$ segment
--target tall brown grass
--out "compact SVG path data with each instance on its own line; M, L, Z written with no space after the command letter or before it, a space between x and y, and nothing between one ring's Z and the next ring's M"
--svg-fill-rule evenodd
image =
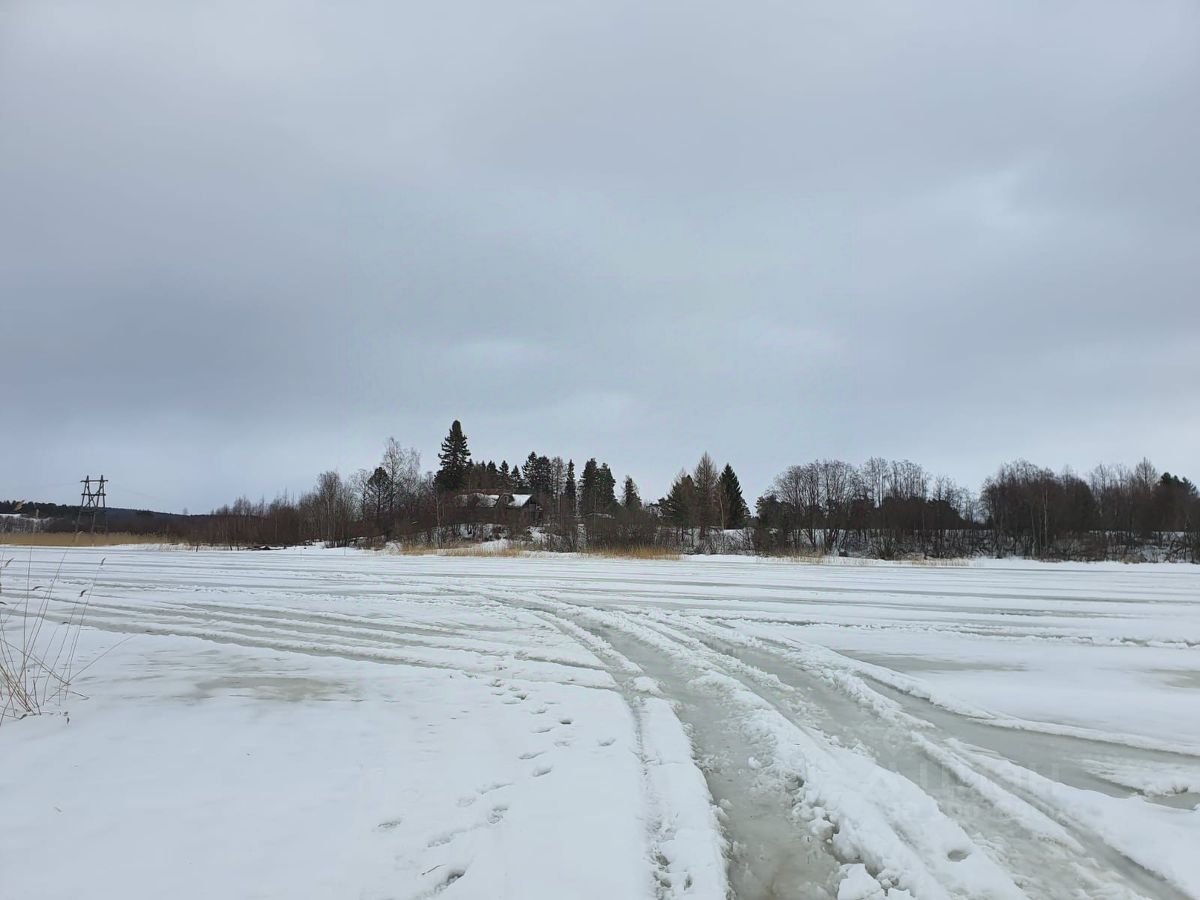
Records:
M502 548L487 547L476 543L452 543L439 546L428 544L407 544L389 547L388 552L409 556L439 556L503 558L521 557L532 549L510 544Z
M109 546L139 544L162 544L171 543L171 539L163 535L139 534L120 532L101 534L50 532L15 533L0 533L0 545L46 547L68 547Z
M465 547L460 547L445 549L441 555L463 557L486 557L491 558L498 557L511 558L524 556L531 551L520 546L509 545L503 548L490 549L478 545Z
M678 560L682 554L676 549L654 545L636 545L625 547L590 547L583 550L584 555L604 558L646 560Z

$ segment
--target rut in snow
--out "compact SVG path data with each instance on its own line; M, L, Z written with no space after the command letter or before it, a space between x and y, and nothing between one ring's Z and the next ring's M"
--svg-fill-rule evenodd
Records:
M778 648L740 638L723 628L678 617L594 610L543 596L544 607L558 608L556 614L581 624L651 675L688 725L711 792L721 809L732 850L728 875L735 895L742 899L794 896L836 896L840 863L861 861L861 854L836 840L841 823L834 813L832 835L792 793L799 776L771 768L771 751L738 721L736 698L722 697L707 676L725 677L798 729L836 748L850 748L870 761L882 778L898 777L925 794L951 827L960 827L967 841L944 854L950 870L971 860L996 882L995 896L1180 899L1185 896L1075 823L1056 820L1015 785L999 783L974 769L933 723L916 719L864 683L847 685L845 673L815 672ZM877 865L868 866L885 887L916 886L922 878ZM954 883L937 859L924 886ZM974 896L952 890L945 896ZM677 653L662 652L673 644Z

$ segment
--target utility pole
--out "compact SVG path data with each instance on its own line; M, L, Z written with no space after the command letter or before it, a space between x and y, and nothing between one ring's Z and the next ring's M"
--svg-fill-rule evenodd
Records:
M107 533L106 485L108 481L102 474L97 480L93 480L90 475L81 480L83 487L81 494L81 501L75 525L77 534L86 511L91 510L91 518L90 531L94 535L97 523L99 519L104 533Z

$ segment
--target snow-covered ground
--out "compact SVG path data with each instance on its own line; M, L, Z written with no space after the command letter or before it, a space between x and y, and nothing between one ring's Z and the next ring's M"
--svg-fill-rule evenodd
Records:
M513 558L403 556L314 549L234 553L135 548L0 550L9 559L0 601L14 603L16 587L46 585L60 567L52 610L61 619L94 580L76 667L90 663L60 713L0 724L0 899L49 898L544 898L950 898L1200 898L1200 567L986 563L947 568L853 562L813 565L730 557L643 562L552 556Z

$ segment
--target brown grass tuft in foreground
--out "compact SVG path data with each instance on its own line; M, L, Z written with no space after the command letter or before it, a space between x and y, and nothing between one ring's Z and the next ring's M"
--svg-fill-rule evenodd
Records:
M120 532L101 534L51 532L15 533L0 533L0 545L48 547L99 546L109 546L133 544L161 544L172 543L171 539L163 535L136 534Z

